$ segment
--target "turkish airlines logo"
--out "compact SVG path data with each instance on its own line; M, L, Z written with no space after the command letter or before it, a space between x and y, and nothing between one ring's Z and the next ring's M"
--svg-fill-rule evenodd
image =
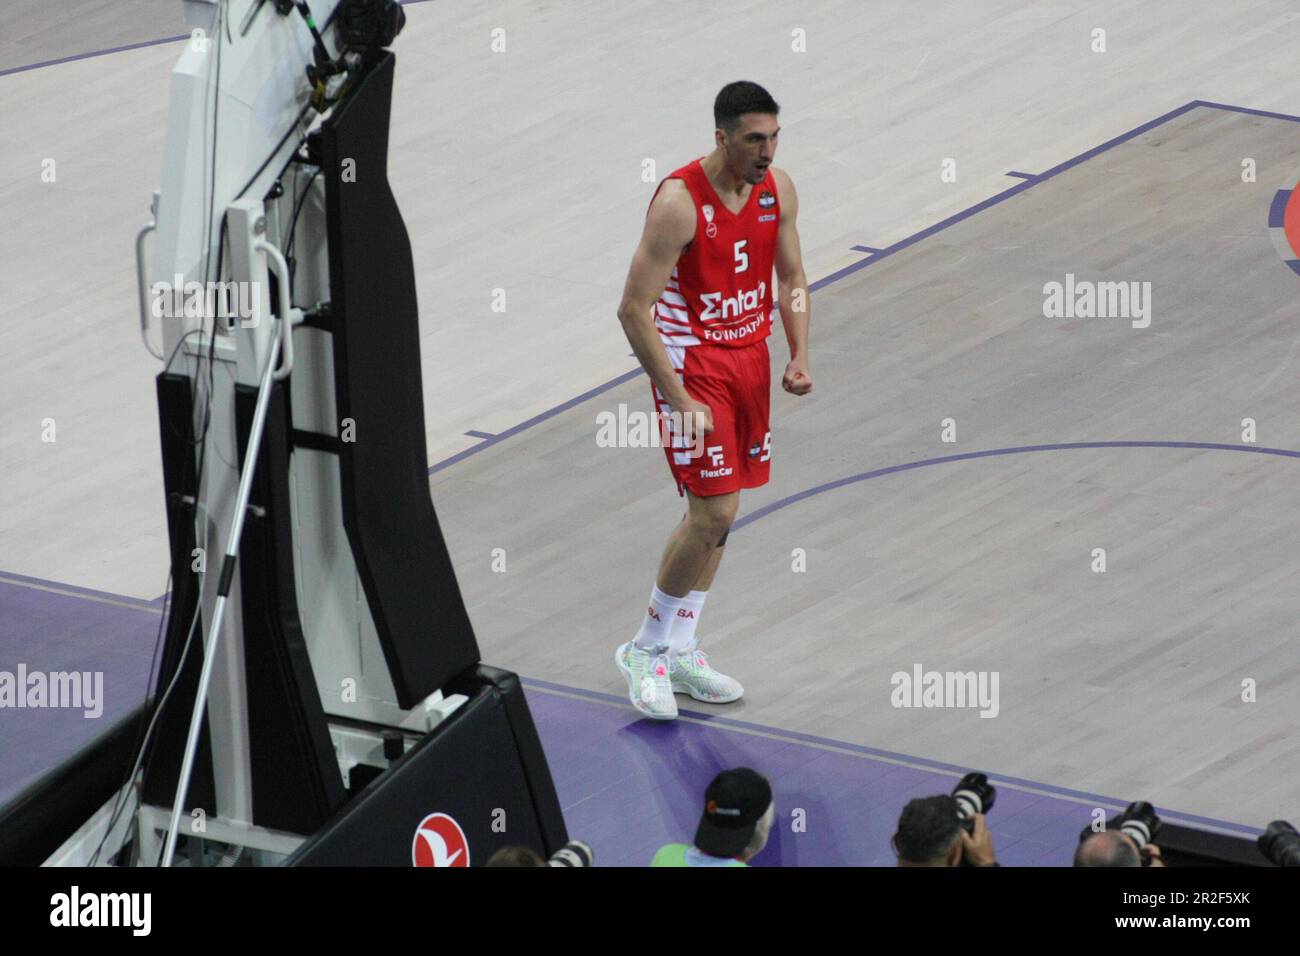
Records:
M468 842L462 829L452 817L442 813L433 813L424 818L417 829L412 846L412 865L416 867L466 867L470 866Z

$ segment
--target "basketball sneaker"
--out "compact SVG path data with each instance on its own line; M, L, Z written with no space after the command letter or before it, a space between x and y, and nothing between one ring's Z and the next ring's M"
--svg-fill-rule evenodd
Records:
M632 640L616 649L615 662L628 681L630 702L642 715L661 720L669 720L677 717L678 712L669 675L669 662L666 648L657 648L654 653L637 647Z
M715 670L708 662L707 655L702 651L697 649L691 652L675 655L671 659L669 669L672 691L676 693L686 693L696 700L711 703L728 703L739 699L743 694L743 687L738 681Z

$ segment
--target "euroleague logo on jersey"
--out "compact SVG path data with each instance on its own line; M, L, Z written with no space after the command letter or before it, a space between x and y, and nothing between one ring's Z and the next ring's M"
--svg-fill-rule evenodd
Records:
M714 207L710 204L706 204L701 208L706 221L706 235L710 238L716 237L718 226L713 222L714 212Z
M768 209L774 206L776 202L774 195L769 190L763 190L758 201L759 206L764 209Z
M416 867L466 867L470 866L468 841L459 824L449 815L442 813L433 813L426 816L418 826L412 844L412 865Z

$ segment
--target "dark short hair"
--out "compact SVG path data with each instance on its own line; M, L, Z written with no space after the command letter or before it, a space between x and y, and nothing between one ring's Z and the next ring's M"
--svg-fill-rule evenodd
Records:
M714 105L714 117L716 126L722 129L729 135L735 131L743 114L750 113L758 113L779 114L779 105L763 87L750 81L735 81L724 86L716 97Z
M899 819L896 841L897 850L901 858L912 863L933 863L942 860L959 837L960 826L957 801L949 795L938 795L929 797L913 799L906 804Z

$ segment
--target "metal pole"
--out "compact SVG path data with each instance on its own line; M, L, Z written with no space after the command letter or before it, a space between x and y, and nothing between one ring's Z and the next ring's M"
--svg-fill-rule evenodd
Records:
M240 479L236 508L221 571L211 627L191 720L176 793L171 815L162 865L167 868L171 865L180 825L180 818L186 798L212 675L216 646L220 638L223 615L233 576L245 516L251 491L252 477L257 463L274 374L280 353L281 336L275 334L260 383L257 402Z

